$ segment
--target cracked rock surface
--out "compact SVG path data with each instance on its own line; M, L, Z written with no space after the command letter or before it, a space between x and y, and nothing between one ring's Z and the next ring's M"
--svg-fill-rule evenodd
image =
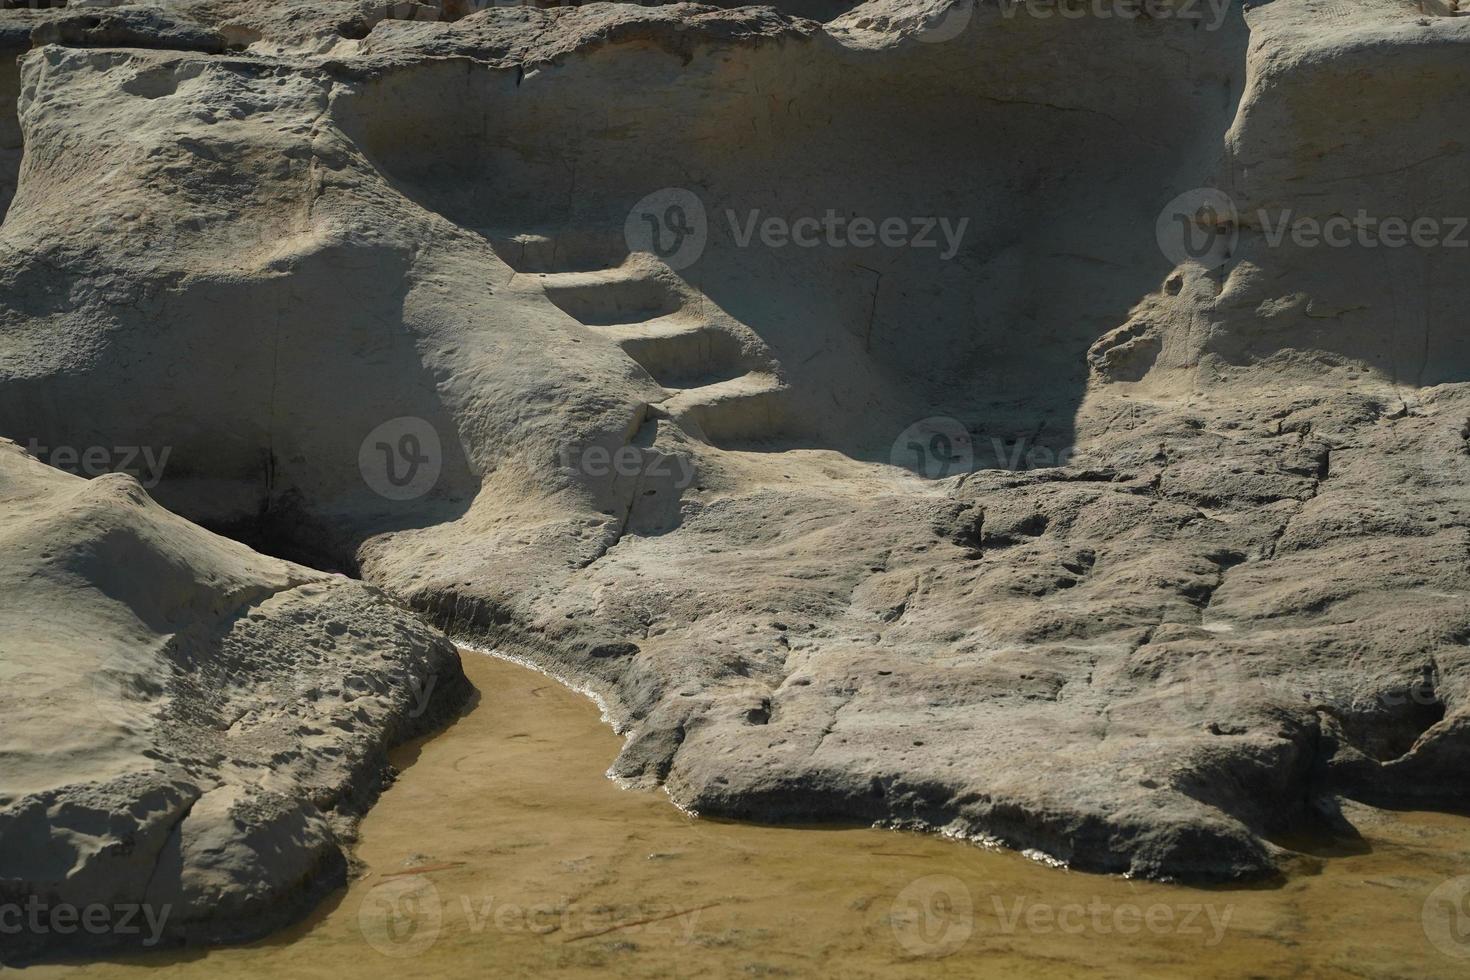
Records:
M619 5L495 8L303 2L171 3L138 12L17 11L0 37L23 55L6 91L15 94L13 199L0 231L0 433L24 445L170 447L154 498L184 518L311 564L356 572L449 632L522 656L602 696L627 741L614 771L701 813L767 820L859 820L925 827L1032 851L1081 869L1194 880L1261 878L1277 871L1288 835L1338 823L1340 796L1391 806L1462 807L1470 800L1470 333L1470 250L1449 244L1470 204L1463 133L1470 132L1470 18L1395 0L1287 1L1221 9L1218 21L1020 17L996 6L876 0L846 9ZM339 619L450 656L362 587L317 575L253 601L309 652L326 631L299 604L371 610ZM934 247L780 247L745 232L763 217L826 219L827 214L930 223ZM1276 233L1281 218L1435 218L1446 237L1433 247L1323 247ZM673 187L705 214L702 248L687 264L635 247L626 229L642 202ZM161 769L145 792L161 829L184 812L224 813L249 780L202 786ZM1232 213L1187 218L1229 244L1209 260L1169 249L1168 203L1201 187L1226 197ZM325 841L323 825L287 786L258 824ZM397 447L423 451L433 481L408 494L382 484ZM321 745L290 737L292 770L324 766L357 783ZM237 671L270 679L279 643L263 632ZM259 577L313 574L237 550ZM947 251L939 219L966 230Z

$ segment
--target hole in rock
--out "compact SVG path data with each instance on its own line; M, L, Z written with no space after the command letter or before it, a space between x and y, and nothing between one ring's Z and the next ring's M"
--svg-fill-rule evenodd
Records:
M1445 717L1446 707L1436 691L1434 681L1427 677L1410 685L1381 692L1367 705L1334 712L1335 717L1349 743L1369 757L1381 762L1387 762L1404 757L1422 735Z

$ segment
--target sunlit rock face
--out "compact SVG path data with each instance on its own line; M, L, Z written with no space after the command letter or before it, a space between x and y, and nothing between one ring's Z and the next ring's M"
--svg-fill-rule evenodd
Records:
M926 827L1032 850L1082 869L1201 880L1272 875L1286 834L1335 821L1335 798L1439 808L1467 803L1467 668L1470 184L1466 184L1470 23L1451 5L1199 5L1155 8L881 2L767 7L389 5L324 1L286 5L226 3L0 12L0 45L21 58L0 85L17 114L0 131L0 432L47 463L5 450L8 572L0 603L36 642L6 642L0 671L44 673L60 697L0 714L8 753L0 823L56 848L54 868L0 868L0 887L93 890L126 877L73 861L76 837L152 833L127 881L171 860L170 887L220 910L178 935L214 939L249 901L309 895L340 870L338 799L370 799L381 747L444 716L464 695L451 648L397 603L448 632L502 647L602 696L627 742L614 770L702 813L772 820L863 820ZM103 670L101 648L137 662L146 719L71 743L55 734ZM125 827L73 829L52 803L64 791L142 814ZM320 675L332 683L264 718L248 690ZM290 837L291 857L242 898L263 834ZM357 680L373 692L371 711L344 708ZM249 750L214 744L258 721ZM213 823L229 818L240 834L216 848Z

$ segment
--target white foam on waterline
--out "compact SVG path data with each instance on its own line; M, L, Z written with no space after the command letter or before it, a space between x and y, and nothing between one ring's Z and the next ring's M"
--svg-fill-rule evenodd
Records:
M601 721L627 740L625 729L617 724L612 717L609 705L605 698L591 687L577 683L527 658L505 652L498 649L487 649L467 642L455 640L456 646L476 653L493 657L536 672L589 699L599 708Z
M502 660L533 671L554 681L570 690L591 700L599 709L601 722L608 725L616 733L623 737L625 747L632 735L613 722L607 700L591 687L577 683L526 658L495 649L487 649L467 642L455 640L456 646L464 650ZM648 787L622 777L610 766L603 775L625 789L644 789ZM697 817L698 812L675 800L665 783L660 787L668 795L672 805L688 816Z

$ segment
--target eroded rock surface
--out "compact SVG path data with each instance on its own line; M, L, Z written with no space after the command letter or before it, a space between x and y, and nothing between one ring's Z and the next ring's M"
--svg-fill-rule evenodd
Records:
M589 6L472 9L344 4L177 4L151 16L220 47L132 45L91 29L35 33L17 82L25 158L0 238L0 431L25 444L171 447L155 496L178 514L307 561L354 570L449 630L513 651L603 695L628 741L615 770L701 812L764 819L864 819L925 826L1036 851L1079 868L1191 879L1261 877L1277 868L1284 834L1333 823L1340 795L1393 805L1462 806L1467 801L1470 364L1465 235L1470 18L1393 0L1210 7L1206 18L1035 17L1005 6L873 2L821 22L771 8ZM828 214L965 224L953 247L784 246L745 236L764 217L825 219ZM1280 218L1436 219L1436 245L1327 247L1276 234ZM673 187L699 202L708 239L689 263L631 245L638 204ZM1220 254L1180 255L1169 247L1169 202L1200 189L1226 196L1233 212L1185 215ZM433 477L417 491L383 479L421 458ZM917 475L939 432L956 465Z
M3 960L65 950L252 937L289 921L345 878L352 827L388 776L386 748L443 723L469 693L454 648L373 587L262 556L160 509L134 479L119 473L86 481L42 464L7 442L0 445L0 497L4 510L0 601L0 900L26 914L39 901L47 922L53 907L106 907L110 929L16 929L16 916L8 917Z

